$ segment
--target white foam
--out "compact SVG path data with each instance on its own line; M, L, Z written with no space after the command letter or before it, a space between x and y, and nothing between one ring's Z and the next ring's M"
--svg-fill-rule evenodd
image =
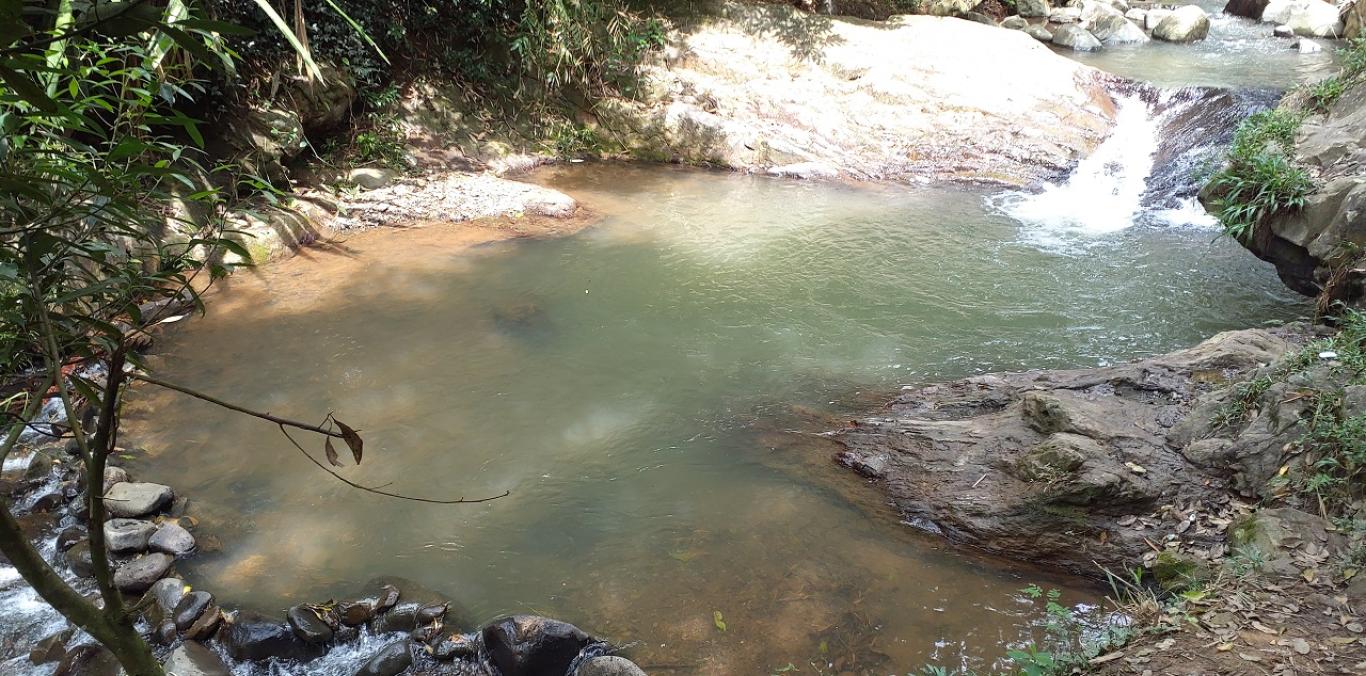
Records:
M1157 146L1158 122L1151 114L1146 104L1135 97L1119 100L1116 123L1111 135L1063 181L1047 184L1038 192L1012 192L997 196L993 201L997 209L1021 222L1026 237L1039 244L1050 247L1064 246L1121 231L1133 225L1139 212L1147 180L1153 169L1153 157Z

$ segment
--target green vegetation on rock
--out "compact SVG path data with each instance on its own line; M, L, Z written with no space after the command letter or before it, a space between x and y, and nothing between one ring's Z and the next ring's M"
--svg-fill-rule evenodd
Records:
M1314 185L1307 172L1293 163L1289 156L1295 135L1304 117L1295 111L1278 109L1254 114L1241 124L1236 133L1230 150L1227 166L1213 176L1207 188L1213 196L1212 209L1227 235L1244 242L1251 240L1258 222L1279 212L1302 208Z

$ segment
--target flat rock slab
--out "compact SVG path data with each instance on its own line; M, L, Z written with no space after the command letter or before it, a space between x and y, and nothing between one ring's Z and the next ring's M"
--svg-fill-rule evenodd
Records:
M167 486L153 483L121 482L111 486L105 496L105 502L108 512L115 517L131 518L145 516L158 510L170 502L173 496L172 489Z
M169 570L174 560L172 556L162 553L150 553L138 557L120 567L114 574L114 584L119 590L130 593L141 593L147 590Z
M594 108L597 119L639 158L709 164L758 173L796 166L821 167L818 176L901 182L922 178L1022 185L1063 174L1098 145L1112 127L1116 105L1106 85L1118 79L1055 53L1028 35L955 18L899 15L881 23L805 13L781 4L726 3L712 20L673 34L662 58L643 69L642 96L632 100L606 100Z

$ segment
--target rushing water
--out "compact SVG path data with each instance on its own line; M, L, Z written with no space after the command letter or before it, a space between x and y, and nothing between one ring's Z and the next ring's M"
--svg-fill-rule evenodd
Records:
M1107 46L1101 51L1087 53L1059 50L1067 56L1103 70L1163 87L1178 87L1195 85L1233 87L1286 89L1302 83L1321 79L1334 73L1335 49L1342 43L1331 40L1318 40L1326 48L1320 53L1301 54L1294 46L1298 38L1277 38L1272 35L1273 25L1222 13L1226 0L1202 0L1193 3L1179 2L1175 4L1197 4L1209 14L1211 21L1210 33L1205 40L1189 44L1176 44L1156 41L1140 44Z
M309 465L273 427L171 395L143 391L131 407L136 421L124 435L149 449L136 471L191 494L206 531L223 544L188 563L191 577L229 602L270 608L343 594L376 573L405 575L452 595L476 622L517 610L567 618L617 640L638 642L634 655L650 670L748 674L811 661L862 671L913 670L925 662L988 664L1038 616L1015 592L1040 574L980 562L894 524L876 495L828 465L829 448L777 441L774 432L798 424L789 404L850 404L906 384L998 369L1093 365L1169 350L1222 330L1295 317L1304 309L1265 266L1205 228L1139 226L1094 233L1064 227L1039 238L1040 225L1011 218L979 189L852 187L650 167L585 165L549 170L536 178L580 197L602 220L578 236L451 250L454 228L354 236L335 252L304 256L232 280L175 339L160 362L164 377L280 414L315 419L330 411L365 431L367 462L344 473L360 483L432 498L512 493L489 504L449 507L390 500L347 489ZM1084 589L1072 591L1073 602L1094 600Z

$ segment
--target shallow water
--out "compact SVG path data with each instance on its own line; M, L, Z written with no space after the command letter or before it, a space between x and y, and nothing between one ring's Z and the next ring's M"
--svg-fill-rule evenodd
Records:
M1242 88L1264 88L1287 89L1299 84L1316 81L1334 74L1335 51L1343 43L1332 40L1317 40L1326 48L1322 53L1301 54L1293 47L1297 38L1279 38L1272 36L1274 25L1223 14L1224 0L1203 0L1199 2L1178 4L1197 4L1209 14L1211 21L1210 33L1205 40L1189 44L1173 44L1155 40L1144 44L1108 46L1102 51L1087 53L1059 50L1064 55L1108 72L1165 87L1176 87L1197 85Z
M1091 591L1026 570L980 561L894 523L875 492L829 462L828 446L793 444L785 428L820 429L806 406L841 412L878 399L899 386L992 370L1095 365L1170 350L1222 330L1299 317L1306 305L1281 287L1270 269L1206 228L1142 225L1099 233L1018 221L992 206L1005 198L958 187L852 187L651 167L585 165L547 170L535 178L575 195L602 217L590 230L564 239L494 243L468 251L457 228L363 234L335 248L236 277L211 297L209 316L186 323L159 360L163 377L283 415L317 420L329 411L364 431L366 463L340 471L359 482L428 498L512 494L486 505L434 506L386 499L349 490L307 463L273 427L166 393L142 391L133 399L124 438L149 450L135 471L192 495L208 550L184 566L195 581L228 602L270 608L346 594L375 574L403 575L445 592L465 606L470 623L518 610L551 614L635 647L633 655L651 672L762 674L786 665L874 673L915 670L925 663L989 665L1038 618L1038 608L1016 594L1030 580L1065 585L1070 603L1095 602Z

